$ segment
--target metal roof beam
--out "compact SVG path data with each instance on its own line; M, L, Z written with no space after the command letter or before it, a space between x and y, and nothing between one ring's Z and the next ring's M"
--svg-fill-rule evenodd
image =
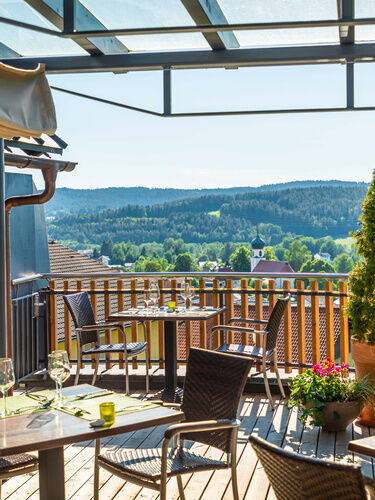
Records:
M228 24L227 20L218 3L216 0L180 0L189 14L197 25L222 24ZM233 32L229 31L224 32L203 33L203 35L213 50L218 50L234 48L238 48L239 44Z
M322 45L248 49L232 49L219 51L205 50L152 52L117 54L98 56L69 56L45 57L1 58L2 62L24 68L33 68L39 63L45 64L47 72L52 74L63 73L128 71L145 70L159 70L168 67L172 69L223 68L235 67L310 64L341 63L348 61L356 62L375 61L375 43L361 43L363 44Z
M337 0L338 12L338 16L342 21L349 20L353 20L355 15L355 11L354 0ZM355 40L355 26L339 26L339 30L340 42L342 44L353 44Z
M69 7L75 9L71 12L70 23L74 17L74 28L77 30L102 30L107 28L78 0L64 0L64 2L57 0L24 0L44 17L61 30L72 26L64 24L64 7L67 14L70 11ZM129 51L122 42L113 36L100 38L93 41L83 36L74 38L75 42L92 55L115 54L126 53Z

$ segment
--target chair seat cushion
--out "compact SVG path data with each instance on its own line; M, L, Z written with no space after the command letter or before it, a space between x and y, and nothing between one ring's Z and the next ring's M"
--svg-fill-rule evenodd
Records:
M229 344L225 343L220 346L215 350L223 353L240 355L252 357L253 358L262 359L263 355L263 350L261 347L245 345L233 344ZM275 351L271 350L266 352L266 356L267 358L272 356Z
M124 344L120 343L115 343L117 344L112 344L96 346L83 351L83 354L104 353L119 353L124 352ZM137 343L127 343L127 353L132 354L138 354L144 351L147 347L147 343L141 342Z
M0 474L4 474L4 473L17 471L18 469L22 470L24 468L30 468L38 464L38 458L32 455L22 453L22 454L11 455L0 458Z
M133 475L156 482L161 479L161 449L142 449L130 450L121 448L116 450L106 452L98 457L99 463L113 467L121 473ZM167 462L167 475L171 476L189 472L194 472L206 470L221 469L227 468L227 463L200 456L185 449L177 448L169 449L169 454Z

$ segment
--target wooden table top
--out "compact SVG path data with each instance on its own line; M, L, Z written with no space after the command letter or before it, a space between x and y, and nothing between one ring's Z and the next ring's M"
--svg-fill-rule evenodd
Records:
M209 308L193 308L190 310L178 310L174 312L167 312L167 309L154 311L146 313L144 308L133 308L115 313L111 314L108 318L108 321L114 322L115 321L133 320L142 321L149 320L172 321L183 321L206 320L213 318L219 314L223 313L226 309L225 307L219 308L207 307Z
M183 413L169 408L159 407L124 415L116 416L116 421L111 427L95 429L91 428L89 421L79 418L58 410L52 410L36 413L0 419L0 456L4 456L18 453L56 448L69 444L134 431L139 429L177 422L182 419ZM70 387L63 389L64 396L91 392L102 391L102 389L86 384Z
M350 441L348 444L348 450L367 456L375 458L375 436L367 437Z

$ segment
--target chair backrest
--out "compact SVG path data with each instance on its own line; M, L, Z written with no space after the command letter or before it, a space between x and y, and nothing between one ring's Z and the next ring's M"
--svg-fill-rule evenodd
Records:
M291 296L289 293L286 297L278 299L270 315L267 325L265 329L268 331L267 338L266 347L266 351L275 349L280 325L282 319L286 308Z
M282 449L257 436L251 435L249 439L266 473L278 500L319 500L324 499L329 500L339 498L343 500L366 500L365 485L360 466L348 464L341 464L310 457Z
M252 363L248 358L201 349L191 348L189 354L187 369L184 385L182 407L187 421L194 421L224 419L236 419L240 400ZM190 433L184 434L184 439L195 441L216 447L228 453L231 449L233 434L232 430L218 430L210 432Z
M75 328L81 328L88 325L93 325L96 323L94 314L89 297L87 292L81 292L64 296L63 298L71 314ZM97 342L98 333L94 331L95 332L79 332L81 346L93 342Z

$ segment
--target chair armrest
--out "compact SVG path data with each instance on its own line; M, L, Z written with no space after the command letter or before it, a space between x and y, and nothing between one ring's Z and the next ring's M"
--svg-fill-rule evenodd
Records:
M211 333L215 332L216 331L235 331L249 333L253 333L254 331L254 329L245 327L234 326L224 325L220 325L216 326L211 329Z
M124 344L125 343L127 343L125 330L121 324L113 322L99 322L93 325L86 325L80 328L76 328L76 332L80 332L80 331L84 332L95 331L103 331L109 328L114 329L115 327L122 336Z
M220 420L214 420L191 422L184 422L172 425L165 431L164 436L164 441L169 442L175 435L183 433L192 432L201 432L212 431L216 430L236 428L240 426L240 420L236 419L222 419Z
M366 495L368 500L375 500L375 481L372 479L366 476L363 476L363 478L365 485Z
M242 323L253 324L266 324L269 322L266 320L260 320L244 318L233 318L229 320L229 324L236 322Z

